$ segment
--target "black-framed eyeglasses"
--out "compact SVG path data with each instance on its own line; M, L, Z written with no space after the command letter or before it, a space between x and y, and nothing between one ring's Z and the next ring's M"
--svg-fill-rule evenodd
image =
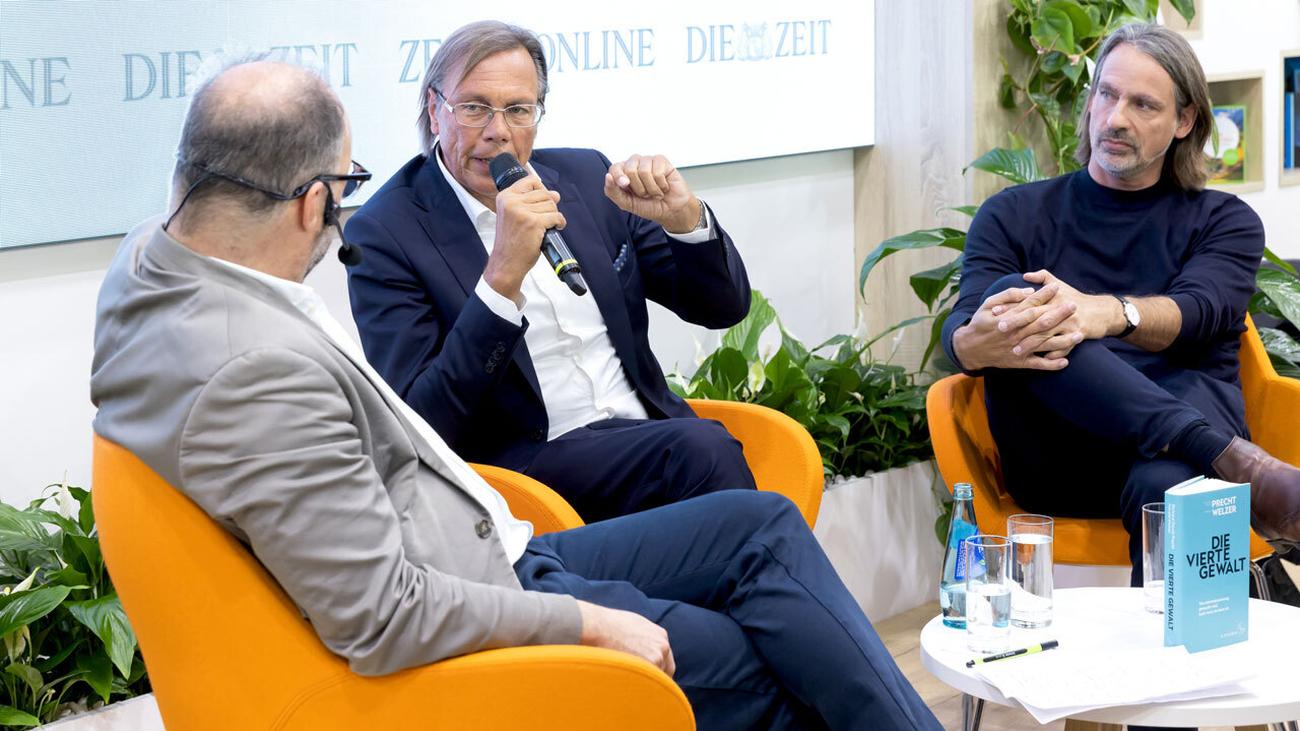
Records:
M276 200L285 201L296 199L306 194L317 180L326 183L326 208L325 221L327 225L333 225L337 231L341 242L338 258L350 267L360 261L360 250L348 244L337 214L338 208L327 182L343 181L345 185L340 199L345 199L356 192L362 185L373 175L353 159L349 173L343 174L324 173L313 177L286 194L272 190L240 176L216 170L203 163L189 160L178 154L177 159L184 164L203 172L189 187L162 227L165 232L196 189L207 180L217 178L260 192Z
M507 125L514 128L528 128L536 126L544 115L545 111L543 104L516 104L501 108L477 102L466 102L452 105L439 91L434 91L443 101L445 108L452 113L458 124L473 128L483 128L489 125L496 114L501 114Z
M219 178L262 193L274 199L285 201L304 196L315 182L345 181L341 198L346 199L357 191L363 183L371 179L372 173L355 161L351 161L350 173L343 174L331 174L327 173L314 176L288 193L274 191L240 176L215 170L203 163L191 161L178 157L182 163L198 169L204 174L194 183L194 188L207 177Z

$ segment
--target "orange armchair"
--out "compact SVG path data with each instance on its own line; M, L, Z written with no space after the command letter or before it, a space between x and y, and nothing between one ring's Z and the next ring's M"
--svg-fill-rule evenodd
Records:
M816 523L824 488L824 471L820 454L812 437L798 422L780 411L754 404L716 400L690 399L686 401L699 417L718 421L742 444L745 457L759 489L784 494L797 506L811 529Z
M1022 511L1004 488L999 454L987 423L983 379L957 374L934 383L927 394L927 413L933 447L940 472L949 487L958 482L972 483L977 524L982 533L1005 534L1006 517ZM1300 462L1300 431L1295 428L1295 414L1300 413L1300 382L1276 375L1249 315L1241 341L1241 378L1246 407L1246 418L1254 441L1274 455L1293 464ZM1062 564L1129 565L1128 536L1119 519L1055 518L1054 559ZM1252 531L1251 558L1266 556L1273 550Z
M622 652L579 646L537 646L484 651L381 677L362 677L351 672L345 661L327 650L297 609L246 548L126 449L95 436L93 498L102 549L120 597L141 645L163 720L170 731L197 729L241 729L310 730L372 728L487 728L689 730L696 727L688 701L672 680L648 663ZM577 517L555 494L541 487L540 496L518 511L535 519L548 505L568 509L568 514L548 518L555 526Z
M745 457L759 489L784 494L797 506L810 528L815 525L822 497L824 482L822 461L814 440L798 422L780 411L754 404L716 400L690 399L686 401L699 417L718 421L741 443ZM584 525L584 521L562 497L541 483L518 472L483 464L471 464L473 468L507 499L515 516L532 522L538 534Z

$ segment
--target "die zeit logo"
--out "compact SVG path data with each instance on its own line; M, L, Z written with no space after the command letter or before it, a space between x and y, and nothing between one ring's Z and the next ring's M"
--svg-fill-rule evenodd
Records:
M762 60L793 57L825 55L829 54L830 38L833 22L829 19L816 19L734 24L722 24L687 27L687 49L686 60L687 64Z
M187 97L193 90L198 81L194 75L209 57L224 55L224 51L220 49L214 51L184 50L123 53L123 102L133 102L148 99L177 99ZM264 49L269 60L284 61L308 66L319 71L327 83L341 87L352 87L352 63L359 50L356 43L309 44L277 45Z

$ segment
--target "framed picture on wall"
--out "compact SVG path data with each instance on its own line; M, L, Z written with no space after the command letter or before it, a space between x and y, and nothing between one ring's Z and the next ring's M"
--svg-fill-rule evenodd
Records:
M1205 147L1206 164L1210 183L1239 183L1245 181L1246 133L1246 107L1242 105L1217 105L1212 107L1212 116L1214 120L1216 134L1212 134Z

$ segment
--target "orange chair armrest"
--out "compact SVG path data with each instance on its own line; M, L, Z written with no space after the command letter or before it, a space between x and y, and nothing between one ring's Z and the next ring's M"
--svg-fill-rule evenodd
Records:
M759 489L784 494L796 505L810 527L816 523L824 488L824 469L816 443L802 425L782 412L756 404L717 400L689 399L686 401L699 417L718 421L742 444L746 459Z
M533 522L535 536L582 526L584 522L563 497L539 481L518 472L490 465L471 463L471 467L505 498L513 516Z
M344 672L309 689L283 713L273 729L312 731L323 728L447 729L500 728L561 729L568 731L626 730L631 731L688 731L695 728L692 711L682 691L663 672L639 658L612 650L572 645L548 645L484 651L381 677L364 677Z
M1293 465L1300 464L1300 411L1300 380L1271 374L1259 384L1260 394L1248 394L1247 411L1252 439L1271 454Z

